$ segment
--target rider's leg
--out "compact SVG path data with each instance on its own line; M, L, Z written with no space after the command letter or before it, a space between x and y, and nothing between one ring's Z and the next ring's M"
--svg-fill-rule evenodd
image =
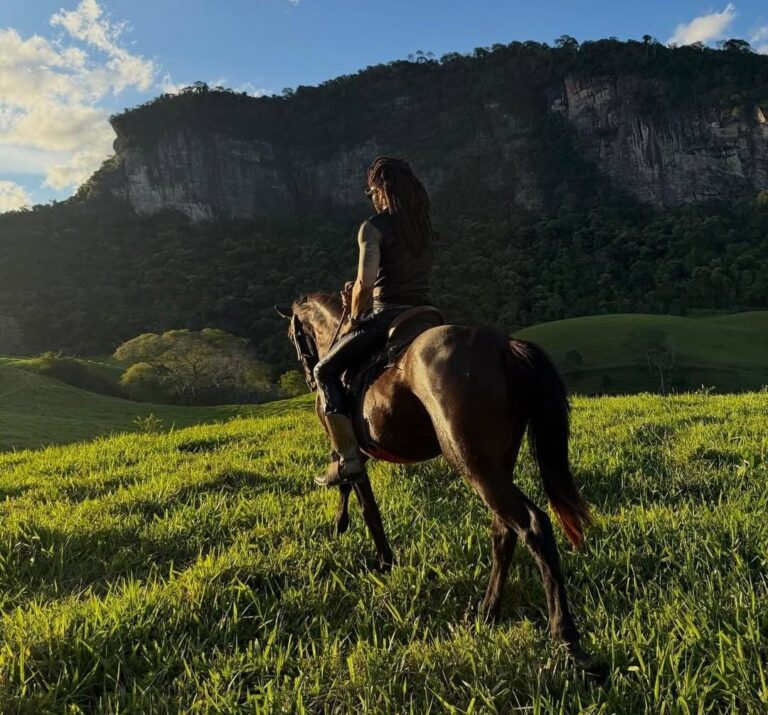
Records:
M334 486L344 482L351 483L365 477L365 470L351 422L344 412L343 395L340 378L343 371L360 363L386 342L386 332L396 313L388 311L371 315L342 337L323 359L319 361L314 370L322 408L333 447L340 457L338 461L331 464L326 473L314 479L317 483L326 486Z

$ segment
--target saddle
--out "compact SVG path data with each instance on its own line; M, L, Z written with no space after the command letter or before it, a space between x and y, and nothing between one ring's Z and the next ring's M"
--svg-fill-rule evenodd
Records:
M347 370L342 376L342 384L346 391L346 411L350 418L355 429L361 449L371 456L378 449L371 439L363 415L362 407L365 394L371 383L387 370L396 366L396 361L417 337L428 329L445 324L444 317L438 309L432 306L417 306L403 312L395 318L389 328L385 346L375 353L357 369Z

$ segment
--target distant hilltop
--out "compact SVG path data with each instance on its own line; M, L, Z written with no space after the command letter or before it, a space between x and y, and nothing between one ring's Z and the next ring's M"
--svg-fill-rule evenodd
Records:
M145 216L170 207L194 219L278 217L327 210L363 207L362 184L367 166L377 154L403 155L410 161L439 203L449 208L469 199L481 203L484 215L502 215L507 207L559 210L560 197L622 193L654 206L668 206L714 198L729 198L768 188L768 57L754 54L742 41L729 41L721 51L699 46L667 47L646 36L643 41L604 40L581 43L564 36L553 47L529 41L476 49L472 55L448 54L438 60L422 53L416 59L375 66L310 87L301 86L277 96L256 98L199 83L175 95L164 95L110 119L116 133L115 153L80 191L85 196L108 194L126 199L134 211Z

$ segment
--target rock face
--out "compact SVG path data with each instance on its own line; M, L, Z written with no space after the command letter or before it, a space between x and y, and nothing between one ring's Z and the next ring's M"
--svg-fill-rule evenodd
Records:
M577 132L579 148L620 186L641 200L656 205L671 205L738 194L768 187L768 122L759 106L746 113L708 108L697 113L657 113L643 106L643 82L634 77L585 81L568 76L549 110L563 113Z
M128 200L137 213L147 215L165 208L178 209L194 220L225 218L247 219L291 215L322 207L348 208L362 206L365 169L376 155L383 153L404 154L414 164L431 194L466 190L460 186L463 166L473 166L484 191L501 195L503 203L539 210L552 190L544 185L542 163L548 147L540 126L556 117L566 121L576 154L597 168L614 186L649 204L663 206L738 195L768 187L768 124L760 107L671 110L652 102L660 81L633 75L586 78L569 74L556 82L527 90L517 102L488 100L463 106L454 98L440 106L427 106L418 92L371 109L369 122L348 141L333 141L334 150L320 153L303 139L299 123L288 123L283 131L247 137L227 129L227 122L172 121L150 141L125 130L125 122L113 122L116 131L115 156L107 185L109 191ZM397 141L394 129L388 133L379 116L396 123L398 135L418 134L424 116L435 116L434 130L409 144ZM455 126L467 126L467 131L456 132ZM465 118L472 111L471 125Z
M365 171L371 160L380 152L374 139L340 152L321 162L305 151L282 150L267 141L247 140L216 133L204 135L183 127L171 128L148 150L135 145L121 136L114 142L119 178L111 190L116 195L126 198L138 214L149 215L166 208L179 210L195 221L222 218L247 219L290 214L317 205L351 206L362 202Z
M268 142L248 141L219 134L204 136L187 128L181 127L166 132L149 151L131 144L129 140L119 137L115 142L115 150L121 162L123 181L114 192L126 198L137 213L145 215L167 208L179 210L194 220L214 219L218 217L245 218L288 212L294 208L292 193L286 184L286 178L275 156L273 148Z

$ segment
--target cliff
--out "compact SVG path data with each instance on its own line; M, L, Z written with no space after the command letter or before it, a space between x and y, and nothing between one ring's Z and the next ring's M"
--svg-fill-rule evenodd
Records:
M670 49L654 45L652 57L646 44L607 42L583 44L579 50L515 43L472 57L448 55L441 62L391 63L281 97L255 98L199 87L180 96L166 96L111 119L116 133L114 160L91 181L90 190L125 198L136 212L146 216L166 207L179 210L193 219L280 217L328 208L361 209L365 169L376 154L406 155L437 200L450 209L467 191L493 214L509 209L559 210L553 191L584 195L602 184L656 207L742 195L768 187L768 58L689 48Z
M660 111L655 107L646 107L643 102L648 90L656 89L657 82L630 75L616 78L583 79L567 76L549 110L562 113L576 131L579 149L618 185L642 201L658 206L666 206L707 199L733 197L768 187L768 126L763 109L758 105L746 107L716 106L701 107L694 110Z
M114 153L69 201L0 215L0 352L62 350L79 354L106 354L125 340L152 330L216 327L250 338L259 356L283 370L295 366L289 342L272 306L310 290L335 290L355 274L358 222L373 210L362 192L367 164L379 153L406 157L430 191L437 235L431 296L452 322L494 325L506 331L539 322L604 313L763 310L768 302L768 58L746 52L606 40L552 47L530 42L479 48L470 56L449 54L437 61L395 62L273 97L259 98L198 85L173 96L165 95L111 118L116 135Z

